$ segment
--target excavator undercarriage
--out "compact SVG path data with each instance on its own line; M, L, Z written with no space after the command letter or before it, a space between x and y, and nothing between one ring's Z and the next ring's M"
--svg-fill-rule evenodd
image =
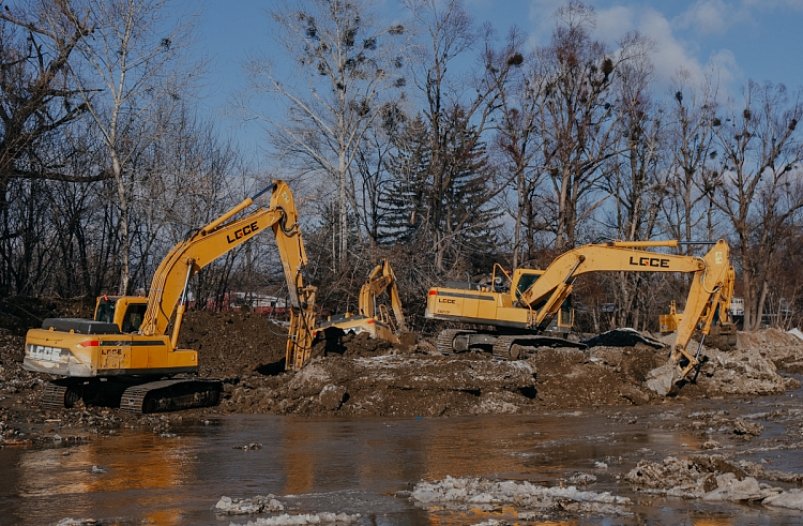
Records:
M51 409L72 408L80 404L108 407L119 407L122 411L134 414L164 412L214 406L218 404L222 390L221 380L196 378L174 378L159 380L144 378L128 377L130 378L92 378L83 380L74 378L59 379L48 383L42 395L41 404L43 408Z

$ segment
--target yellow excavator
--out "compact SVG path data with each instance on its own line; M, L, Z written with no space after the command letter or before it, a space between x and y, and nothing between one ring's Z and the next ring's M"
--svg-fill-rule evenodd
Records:
M687 346L695 331L707 336L713 323L728 324L727 308L733 289L734 273L729 260L729 247L724 240L717 241L704 257L664 254L644 249L660 247L678 247L678 241L615 241L581 246L561 254L544 270L517 268L509 275L505 273L509 287L503 287L504 279L497 279L495 266L490 286L481 286L475 289L435 287L428 291L425 318L472 324L471 329L446 329L437 336L437 347L443 353L473 349L491 350L497 356L516 359L529 347L575 345L579 347L584 345L551 336L545 331L572 292L575 279L580 275L593 272L676 272L692 274L692 283L687 297L684 314L679 321L670 357L672 363L677 365L677 381L685 379L701 365L702 339L696 352L688 351Z
M23 365L27 370L54 375L60 378L47 385L42 404L47 407L70 407L80 400L103 405L119 405L121 409L133 412L156 412L214 405L218 403L222 386L220 381L193 377L174 377L184 373L198 373L198 356L195 350L178 348L179 334L186 308L189 281L192 276L218 258L263 232L273 231L287 283L290 302L290 327L287 341L285 368L292 370L301 368L310 358L315 322L314 306L316 289L304 283L302 272L307 264L307 258L298 222L298 215L291 190L285 182L276 180L271 186L246 199L172 248L160 264L152 280L148 297L102 297L97 300L94 319L58 318L44 319L42 328L28 330ZM272 191L269 206L259 207L243 216L235 219L268 190Z
M399 333L408 331L395 276L388 260L381 260L372 270L360 290L358 302L358 314L349 313L332 316L318 327L318 331L326 333L327 329L336 328L346 333L367 333L372 337L396 344L400 344ZM387 305L378 301L381 294L387 294L393 316L389 311Z

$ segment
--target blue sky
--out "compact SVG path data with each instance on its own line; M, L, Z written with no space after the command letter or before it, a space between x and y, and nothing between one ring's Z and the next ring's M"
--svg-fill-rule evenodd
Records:
M651 38L655 43L656 84L670 90L679 68L683 67L692 81L701 81L704 75L713 74L719 81L721 98L729 96L738 97L740 88L748 79L784 84L792 90L803 88L803 0L670 0L641 2L622 0L586 0L586 4L594 7L598 18L595 37L611 45L628 31L637 30ZM272 54L271 23L268 12L273 2L254 0L207 0L203 2L181 0L176 16L193 15L197 23L195 41L190 49L192 57L206 59L206 70L198 103L199 114L216 122L220 132L233 140L249 160L264 158L265 134L257 123L236 109L232 100L248 92L248 77L243 64L249 59ZM536 46L548 41L554 23L553 14L566 0L465 0L464 4L477 23L490 22L501 36L514 24L527 35L529 45ZM377 14L389 21L403 20L404 14L396 0L374 0ZM270 106L270 100L259 103Z

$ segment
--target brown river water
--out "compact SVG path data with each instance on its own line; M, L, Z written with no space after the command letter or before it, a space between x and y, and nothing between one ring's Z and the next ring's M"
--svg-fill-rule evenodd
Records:
M527 523L548 525L625 524L684 524L701 526L802 524L799 514L750 505L650 496L634 493L625 482L616 480L643 459L659 461L669 455L685 455L701 451L701 437L672 422L696 410L725 410L761 423L765 429L757 440L768 444L788 431L782 422L761 416L780 409L802 406L801 389L792 394L741 401L696 401L693 407L675 402L658 406L617 408L546 413L534 416L487 416L451 418L365 419L317 419L270 416L227 416L200 423L173 426L169 434L126 431L85 444L42 450L0 449L0 525L53 525L65 518L95 518L100 524L211 525L245 524L256 517L215 515L214 507L220 496L241 497L276 494L292 513L344 512L361 514L358 525L474 524L496 516L475 512L430 512L417 508L403 493L418 481L467 476L523 480L550 486L578 472L593 474L598 481L587 488L633 498L632 516L584 516L557 522ZM739 458L772 463L774 469L803 474L803 456L799 449L756 452L756 442L721 441L745 453Z

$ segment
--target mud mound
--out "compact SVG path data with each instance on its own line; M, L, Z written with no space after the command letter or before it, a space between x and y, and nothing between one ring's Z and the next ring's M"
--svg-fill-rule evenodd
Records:
M626 348L598 347L589 350L541 348L529 360L538 373L538 401L549 407L581 407L626 404L642 404L648 402L656 396L642 385L648 371L666 362L666 353L662 350L639 346Z
M338 356L315 359L301 371L270 378L253 375L232 386L221 408L227 411L258 413L287 413L311 415L322 414L401 416L430 416L517 412L534 404L536 378L534 369L526 362L501 361L486 357L474 360L433 356L390 355L353 358Z
M197 350L199 354L200 375L223 378L242 375L264 368L275 368L283 371L288 328L286 326L252 313L213 313L205 311L191 311L186 316L181 331L180 346Z
M798 346L802 343L796 336L780 329L772 328L751 332L738 331L737 336L737 346L742 349L757 348L764 348L766 349L781 346Z
M714 349L706 349L705 353L710 361L704 365L697 379L697 384L707 395L758 395L779 393L798 386L797 380L781 376L771 355L776 357L787 356L787 352L771 347L758 348L743 348L725 352ZM784 346L785 349L799 356L802 346L792 347Z
M788 372L803 373L803 342L793 334L779 329L766 329L754 332L738 332L738 349L745 350L752 350L773 361L778 368Z

